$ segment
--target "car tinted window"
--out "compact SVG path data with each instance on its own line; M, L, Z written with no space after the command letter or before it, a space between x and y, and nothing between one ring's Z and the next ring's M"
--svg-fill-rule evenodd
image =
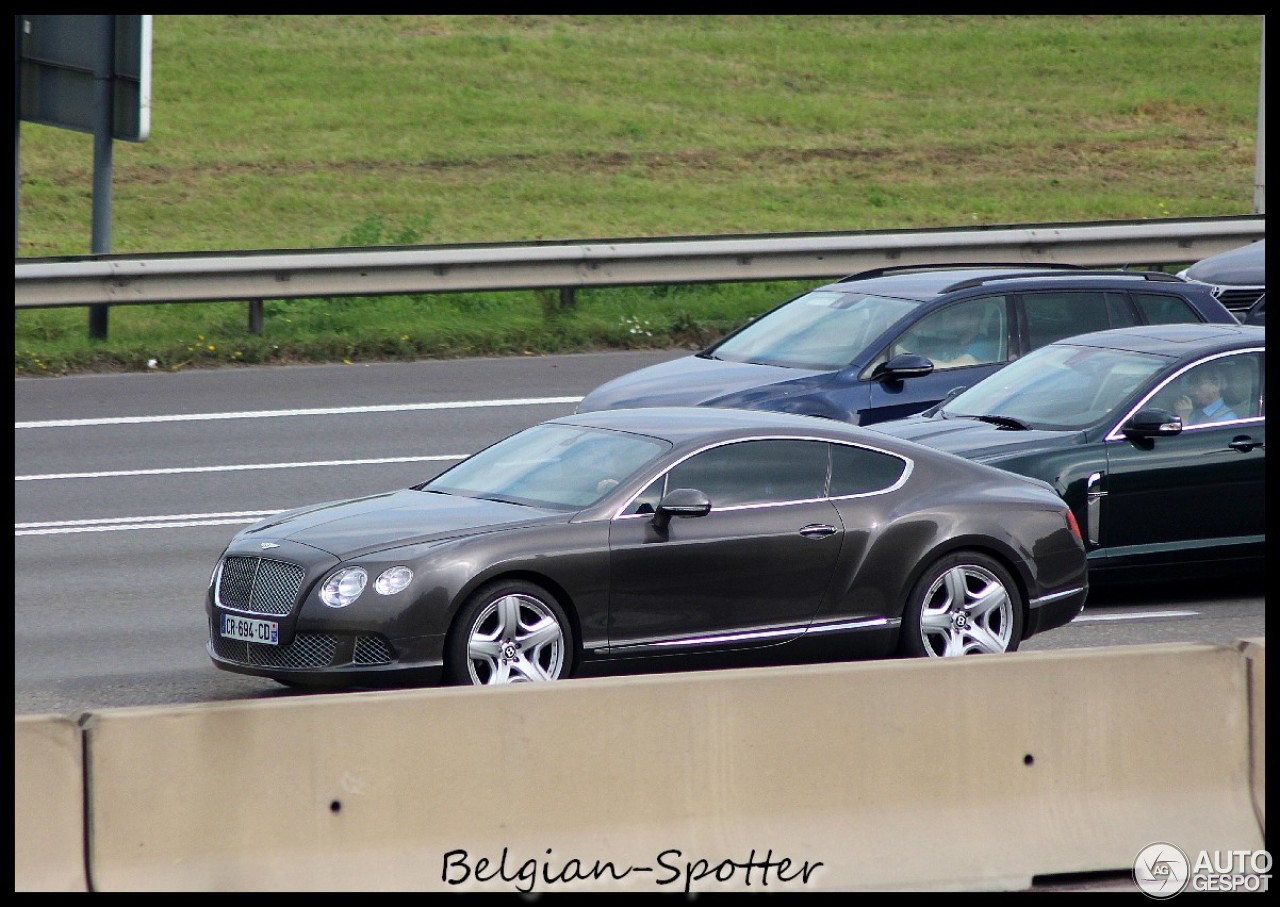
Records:
M889 356L913 352L929 358L938 369L1002 362L1007 358L1007 303L1003 295L966 300L947 306L922 317L918 323L907 330L891 345Z
M667 475L665 474L655 480L622 511L623 514L653 514L655 510L665 491Z
M707 494L714 508L738 505L817 499L824 496L828 466L827 444L817 441L763 439L729 444L707 450L683 462L670 471L666 488L695 488Z
M1135 292L1133 296L1148 324L1161 324L1195 322L1202 320L1188 302L1181 297L1172 295L1142 292Z
M845 367L893 324L919 305L917 301L828 291L815 291L798 298L761 317L713 348L712 356L723 360L819 370L837 370Z
M1251 418L1265 415L1264 401L1263 358L1262 353L1252 352L1230 357L1224 360L1226 375L1226 385L1223 392L1224 400L1240 418Z
M1108 292L1106 296L1110 326L1114 328L1132 326L1141 323L1133 306L1130 302L1126 294Z
M893 485L901 478L907 463L899 457L882 452L845 444L832 444L831 449L831 462L830 497L837 497L881 491Z
M1022 296L1027 325L1027 341L1030 349L1035 349L1069 336L1133 324L1131 318L1121 324L1113 324L1107 293L1100 291L1055 291L1026 293Z
M1227 422L1256 417L1262 414L1262 357L1260 353L1248 352L1210 358L1176 375L1153 395L1149 404L1177 413L1189 430L1199 425Z

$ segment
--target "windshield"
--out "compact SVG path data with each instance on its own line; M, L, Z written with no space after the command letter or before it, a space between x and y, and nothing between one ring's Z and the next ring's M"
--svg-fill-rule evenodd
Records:
M619 483L661 455L671 445L657 439L615 431L564 425L539 425L516 434L481 451L419 487L420 490L467 496L554 509L579 509L594 504Z
M724 341L710 352L716 358L731 361L829 371L844 368L892 325L921 303L911 300L827 291L814 291L798 298L761 317Z
M1133 352L1066 345L1049 345L1011 363L957 396L939 411L946 417L1016 420L1030 428L1057 430L1079 430L1097 423L1128 403L1139 389L1169 364L1166 358Z

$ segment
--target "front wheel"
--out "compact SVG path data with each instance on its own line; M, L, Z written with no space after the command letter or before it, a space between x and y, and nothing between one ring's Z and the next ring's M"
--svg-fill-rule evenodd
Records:
M446 681L451 684L483 685L554 680L567 676L572 664L573 642L572 628L565 612L553 595L537 585L523 581L509 580L496 582L478 590L461 609L447 645L445 668Z
M943 558L931 565L914 587L904 610L901 630L900 651L909 656L945 657L985 653L1015 651L1021 640L1023 621L1023 605L1017 585L1006 569L991 557L977 552L959 552Z

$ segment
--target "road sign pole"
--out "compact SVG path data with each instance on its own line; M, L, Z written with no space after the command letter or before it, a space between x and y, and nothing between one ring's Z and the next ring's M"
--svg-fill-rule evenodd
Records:
M97 254L110 253L111 243L112 165L114 116L115 18L112 14L92 17L99 36L96 44L98 51L94 72L95 84L94 165L92 203L92 253ZM89 339L106 339L108 335L108 305L94 305L89 308Z

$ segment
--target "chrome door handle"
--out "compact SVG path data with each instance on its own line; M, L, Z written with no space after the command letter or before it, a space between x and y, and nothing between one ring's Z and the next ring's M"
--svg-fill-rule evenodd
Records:
M1240 436L1229 442L1228 446L1235 450L1246 453L1252 451L1255 447L1260 448L1265 446L1263 442L1257 441L1248 436Z
M808 538L823 538L837 533L837 528L828 524L820 524L816 523L804 526L799 531L800 534Z
M1088 478L1086 488L1086 535L1089 543L1096 547L1100 541L1100 524L1102 499L1107 495L1101 485L1102 473L1094 472Z

